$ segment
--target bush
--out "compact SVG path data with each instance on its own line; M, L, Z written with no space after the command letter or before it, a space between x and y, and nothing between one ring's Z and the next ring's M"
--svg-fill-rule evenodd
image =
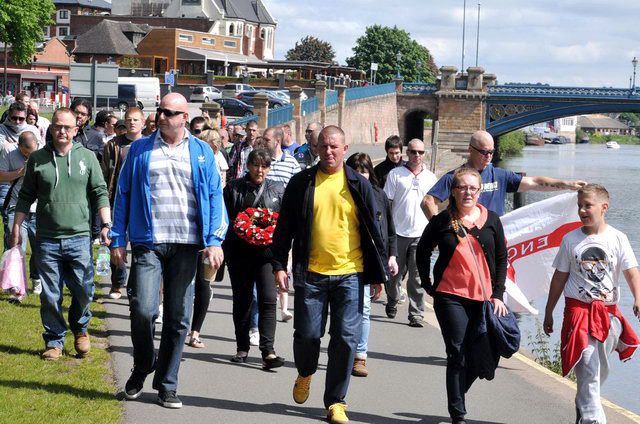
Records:
M525 145L525 134L521 131L518 130L499 136L498 148L500 157L511 156L521 153Z

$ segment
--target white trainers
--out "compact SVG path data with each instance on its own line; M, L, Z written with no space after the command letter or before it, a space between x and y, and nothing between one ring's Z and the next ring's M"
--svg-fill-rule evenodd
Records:
M249 335L250 343L251 346L259 346L259 331L250 331Z
M292 314L286 310L283 310L281 316L282 322L286 322L292 319L293 318L293 314Z
M163 318L163 306L161 303L159 306L159 314L155 321L156 324L162 324Z
M42 293L42 284L40 279L33 279L32 281L33 293L38 295Z

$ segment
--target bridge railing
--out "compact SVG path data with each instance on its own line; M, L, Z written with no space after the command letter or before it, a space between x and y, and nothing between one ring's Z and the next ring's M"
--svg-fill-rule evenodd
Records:
M489 94L494 96L517 97L527 96L546 97L579 98L617 98L615 99L635 97L640 99L640 91L636 91L626 88L608 88L557 86L548 86L521 84L511 84L507 85L490 85L488 88Z
M308 99L301 102L301 110L302 116L304 116L312 113L318 110L318 97L313 96L315 97L308 98Z
M429 83L414 82L410 83L403 83L403 93L429 93L437 91L437 87L435 83Z
M267 117L268 127L272 127L281 125L292 120L293 118L293 104L289 104L289 105L274 109L270 109Z
M259 116L257 115L251 115L243 117L234 120L229 123L238 124L245 124L249 122L250 121L255 120L257 123Z
M388 94L395 92L395 83L391 83L352 88L346 90L346 101L350 101L357 100L370 97Z

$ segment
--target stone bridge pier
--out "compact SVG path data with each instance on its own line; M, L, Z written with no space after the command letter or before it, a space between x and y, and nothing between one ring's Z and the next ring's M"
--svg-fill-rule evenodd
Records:
M488 94L488 85L495 83L496 77L492 74L485 74L482 67L469 67L466 73L457 74L458 70L455 66L445 66L440 69L441 76L435 85L426 85L422 87L418 84L409 85L404 83L405 88L397 89L398 125L401 136L407 141L413 138L423 139L430 136L430 131L425 131L424 120L430 119L439 123L438 143L441 148L459 152L466 152L469 139L473 132L480 129L485 129L486 101ZM402 80L398 79L395 84L402 85ZM415 90L407 90L407 87L416 87Z

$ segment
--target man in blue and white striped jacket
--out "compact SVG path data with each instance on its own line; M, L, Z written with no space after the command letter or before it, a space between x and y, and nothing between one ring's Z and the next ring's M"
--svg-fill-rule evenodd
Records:
M135 141L131 146L120 173L114 208L114 225L112 229L112 256L116 266L124 267L127 239L132 245L132 263L127 293L129 298L134 362L133 371L125 386L125 398L135 400L141 393L146 376L155 371L153 388L159 392L158 403L167 408L180 408L182 404L176 393L178 372L193 302L193 290L189 288L196 273L198 252L204 248L203 255L213 267L219 267L223 259L221 245L227 231L228 221L222 195L220 175L216 169L213 151L207 144L192 136L186 128L188 124L187 100L179 93L171 93L163 98L157 112L159 129L147 137ZM164 314L161 340L157 356L154 351L154 322L158 315L160 285L163 280Z

